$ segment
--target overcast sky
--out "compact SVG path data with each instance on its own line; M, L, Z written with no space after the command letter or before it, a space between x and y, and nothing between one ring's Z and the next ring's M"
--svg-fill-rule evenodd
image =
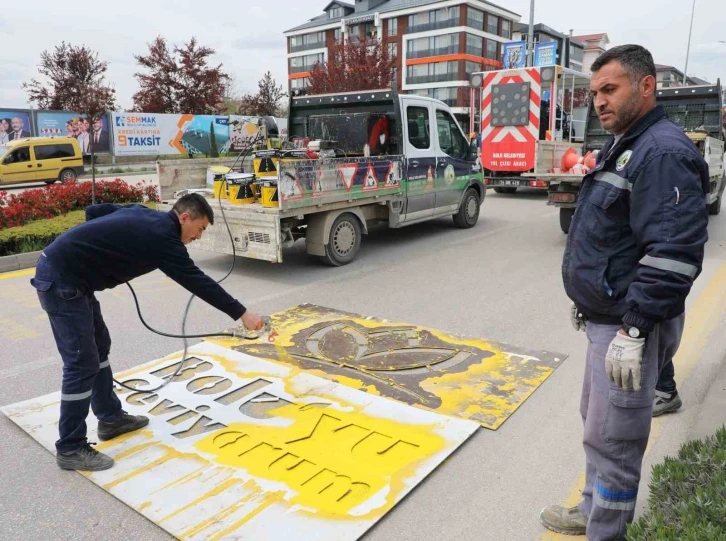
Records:
M233 75L240 92L251 91L264 72L269 69L280 84L286 85L286 48L282 32L321 13L329 0L219 0L207 3L196 0L177 0L172 3L155 0L125 0L121 2L36 0L7 4L0 18L0 33L3 45L0 49L0 107L28 107L28 102L20 84L36 76L40 54L64 40L75 45L84 44L99 52L100 58L109 62L109 77L115 86L120 108L131 108L131 98L136 89L134 54L146 54L147 44L159 34L178 45L195 35L202 44L216 48L215 62L223 64L225 70ZM692 0L607 0L574 2L570 0L536 0L535 21L566 33L572 28L576 34L607 32L613 44L638 43L650 48L657 63L684 68ZM726 45L717 41L726 41L726 0L697 0L688 73L714 82L719 76L726 84ZM522 22L529 22L529 0L500 0L498 4L520 14Z

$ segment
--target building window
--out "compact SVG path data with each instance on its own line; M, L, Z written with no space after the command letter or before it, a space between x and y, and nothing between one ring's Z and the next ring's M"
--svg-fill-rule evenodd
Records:
M467 26L483 31L484 29L484 12L471 7L469 7L468 10L467 22Z
M303 89L308 87L309 85L309 78L305 77L307 78L302 78L292 79L291 82L291 87L293 90L298 89Z
M511 37L511 24L510 20L502 19L502 29L501 36L505 38L510 39Z
M291 37L291 48L315 48L316 46L323 47L325 39L325 32L318 32L296 36Z
M483 55L483 40L481 37L472 35L473 34L467 34L467 46L466 53L472 55L481 57Z
M388 43L387 48L389 57L394 57L398 56L398 49L397 45L399 44L395 43Z
M334 40L335 44L340 44L341 42L341 30L342 29L338 28L334 30Z
M365 38L368 39L375 39L377 36L377 28L374 23L366 23L365 26Z
M339 18L343 16L343 11L342 7L336 6L329 10L329 17L332 19Z
M487 16L487 32L494 35L499 35L499 17L489 14Z
M409 143L417 149L426 149L430 148L429 113L429 109L425 107L420 107L410 106L407 108L408 130Z
M474 73L482 71L482 69L481 64L475 62L467 61L465 63L465 72L467 76L467 77L473 73Z
M389 19L388 22L388 36L396 36L398 32L398 20L399 19L395 18L393 19Z
M494 60L499 60L498 49L498 42L491 39L486 39L487 45L486 58Z

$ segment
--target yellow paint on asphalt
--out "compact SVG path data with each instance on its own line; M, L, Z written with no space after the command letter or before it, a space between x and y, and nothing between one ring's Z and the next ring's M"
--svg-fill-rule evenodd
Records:
M686 313L686 320L684 332L678 351L673 360L675 368L676 377L683 383L687 380L691 372L701 358L711 336L717 329L726 310L726 263L720 267L691 307ZM580 500L580 495L585 483L585 473L581 473L570 494L562 505L570 507L578 504ZM646 456L652 447L658 440L666 420L662 416L653 420ZM546 532L542 537L542 541L568 541L573 537L550 532ZM645 495L641 492L641 498Z
M28 276L35 273L35 268L28 269L17 271L4 273L0 274L0 280L6 280L15 278L19 277Z

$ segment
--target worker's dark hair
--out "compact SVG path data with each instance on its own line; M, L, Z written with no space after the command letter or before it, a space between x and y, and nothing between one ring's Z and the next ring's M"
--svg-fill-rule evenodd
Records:
M635 83L640 82L644 77L649 76L656 77L656 67L651 53L646 49L639 45L628 44L614 47L608 50L596 59L591 68L591 72L596 72L609 63L613 61L617 61L621 64L631 80Z
M214 215L213 210L205 198L201 194L192 193L183 196L176 202L173 209L180 215L187 211L194 220L206 217L209 221L210 225L214 225Z

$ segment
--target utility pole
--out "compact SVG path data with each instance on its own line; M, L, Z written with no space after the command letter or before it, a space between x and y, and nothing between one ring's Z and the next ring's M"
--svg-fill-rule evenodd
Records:
M527 49L528 47L527 62L527 66L532 67L534 64L534 22L535 0L530 0L530 12L529 21L528 40Z
M691 38L692 32L693 23L695 12L695 8L696 0L693 0L692 14L688 39L687 51L685 63L684 74L683 86L687 86L687 71L689 58Z

